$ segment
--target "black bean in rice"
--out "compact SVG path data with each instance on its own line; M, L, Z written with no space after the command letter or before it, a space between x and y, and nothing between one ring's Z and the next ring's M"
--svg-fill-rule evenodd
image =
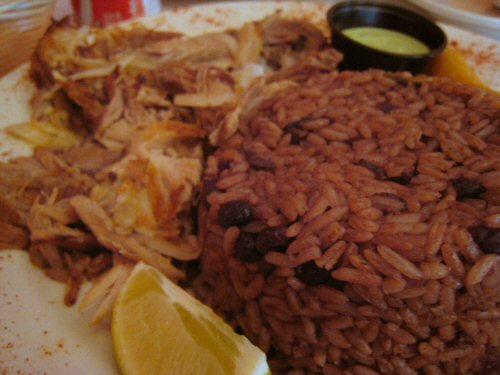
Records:
M298 66L291 77L282 74L267 84L284 86L241 117L238 131L209 159L205 180L219 182L202 206L203 228L202 282L209 286L199 295L236 325L254 342L267 351L273 372L295 374L482 374L498 361L500 345L500 268L499 241L500 215L500 98L479 89L468 87L449 80L376 71L303 73ZM245 211L234 214L242 220L222 217L226 211L240 207Z

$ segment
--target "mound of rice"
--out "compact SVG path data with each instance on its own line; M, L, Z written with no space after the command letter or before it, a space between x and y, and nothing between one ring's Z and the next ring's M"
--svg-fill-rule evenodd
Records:
M236 325L267 353L274 373L303 374L493 374L500 366L500 97L447 80L378 71L344 72L319 70L311 74L277 78L267 85L281 84L282 90L252 106L240 119L239 128L209 159L204 184L205 197L200 212L203 248L201 277L206 288L198 287L199 295Z

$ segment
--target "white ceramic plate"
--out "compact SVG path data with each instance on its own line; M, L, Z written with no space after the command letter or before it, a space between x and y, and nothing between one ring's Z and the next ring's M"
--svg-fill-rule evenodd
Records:
M31 265L26 252L13 250L0 252L0 374L73 374L112 375L118 373L113 357L111 338L108 330L88 327L87 320L76 308L68 308L63 305L64 285L50 280L43 275L42 271ZM261 18L279 9L285 14L306 17L327 27L323 16L330 5L319 3L280 2L229 2L174 9L144 21L149 25L194 34L239 26L244 22ZM500 64L500 43L453 27L443 26L450 40L468 53L468 58L485 82L500 91L500 76L497 68ZM26 75L27 65L0 80L0 128L16 123L29 119L29 99L34 90ZM15 156L28 155L31 151L29 147L10 138L0 132L0 160L5 160Z
M435 16L439 19L468 29L477 31L496 39L500 41L500 10L494 4L494 0L409 0L414 4L425 9Z

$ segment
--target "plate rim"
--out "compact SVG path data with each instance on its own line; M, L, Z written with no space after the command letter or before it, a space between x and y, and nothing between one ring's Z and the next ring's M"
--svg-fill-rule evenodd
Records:
M500 18L476 13L470 13L459 8L454 7L450 4L443 3L432 0L409 0L411 3L428 11L433 12L447 19L455 21L458 24L460 24L478 27L479 26L484 29L490 29L500 37ZM472 32L472 30L466 30Z

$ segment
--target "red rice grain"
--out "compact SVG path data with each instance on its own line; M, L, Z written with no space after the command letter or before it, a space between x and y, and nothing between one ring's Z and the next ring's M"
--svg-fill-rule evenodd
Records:
M204 236L199 295L265 351L274 374L373 375L377 374L406 375L480 374L493 366L500 353L500 257L494 249L481 247L481 240L472 235L474 226L496 231L500 226L500 97L444 79L372 70L361 72L323 70L319 54L316 67L299 65L271 78L263 85L283 83L283 89L250 109L242 108L238 130L209 157L205 179L217 182L217 190L208 193L206 218L200 224ZM263 249L255 262L246 262L238 258L237 239L244 233L255 242L267 227L285 234L277 246ZM235 199L246 200L252 207L252 222L243 226L222 228L216 220L220 205ZM269 161L269 169L253 166L248 155L257 155ZM462 192L460 184L481 185L481 195ZM219 172L219 161L230 160L230 166Z

